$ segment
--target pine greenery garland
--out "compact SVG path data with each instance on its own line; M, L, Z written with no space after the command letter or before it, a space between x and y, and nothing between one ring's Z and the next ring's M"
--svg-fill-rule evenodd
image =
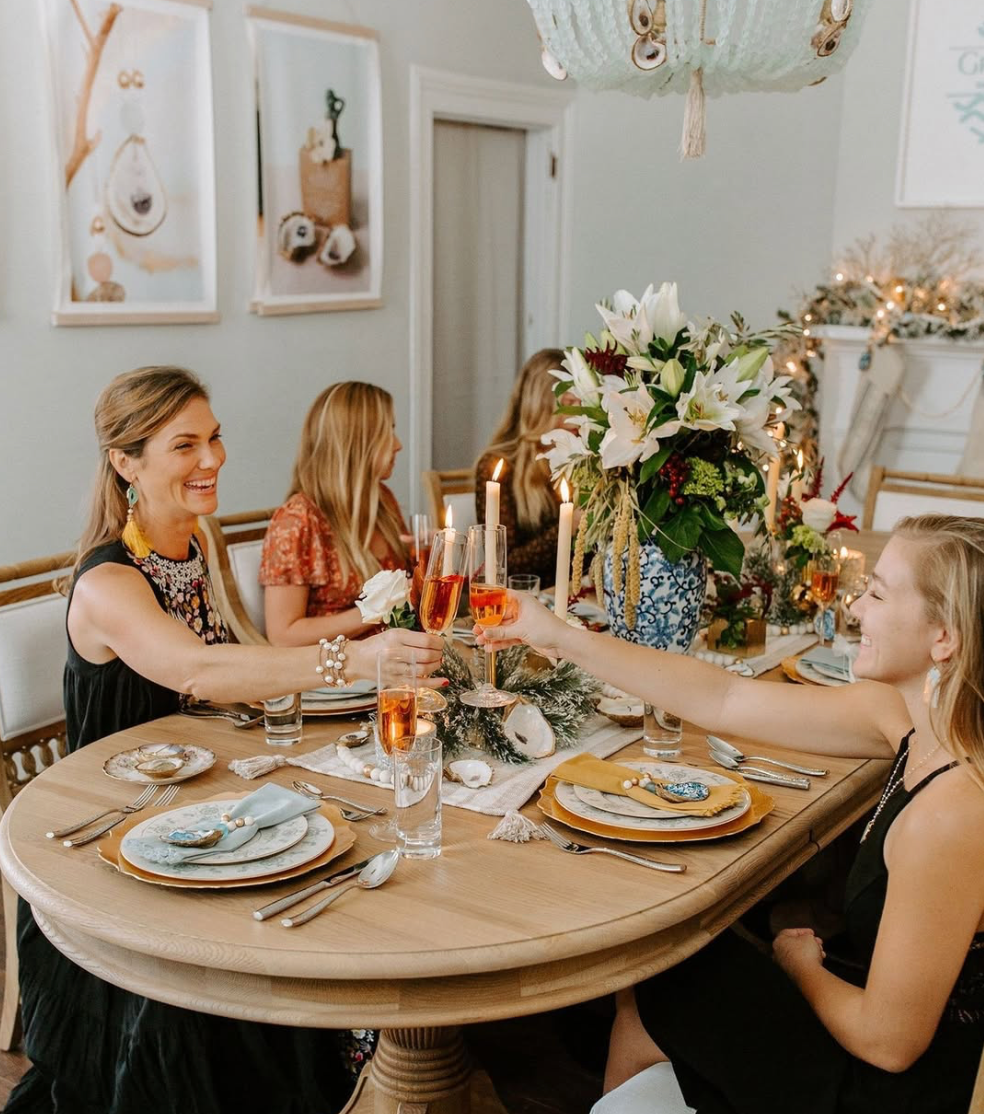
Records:
M550 670L535 670L526 665L528 646L515 646L497 654L498 688L515 693L538 707L552 728L559 748L571 747L577 741L579 730L594 708L592 697L600 689L600 682L568 661ZM438 737L443 744L445 761L453 759L465 748L481 748L499 761L516 764L528 762L528 758L517 750L503 729L504 710L475 708L461 702L459 695L474 688L474 681L466 660L448 641L444 650L442 672L450 684L442 691L448 702L447 709L435 716Z

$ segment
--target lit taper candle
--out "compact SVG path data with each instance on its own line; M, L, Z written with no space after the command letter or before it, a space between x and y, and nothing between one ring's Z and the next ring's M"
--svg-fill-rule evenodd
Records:
M499 524L500 490L499 478L505 461L500 458L493 472L492 479L486 482L486 497L485 520L486 529L485 554L485 577L486 583L494 583L496 565L495 554L495 529Z
M561 480L561 494L562 500L560 508L555 579L555 612L558 617L566 619L568 608L568 603L573 515L573 503L570 499L570 492L566 480Z

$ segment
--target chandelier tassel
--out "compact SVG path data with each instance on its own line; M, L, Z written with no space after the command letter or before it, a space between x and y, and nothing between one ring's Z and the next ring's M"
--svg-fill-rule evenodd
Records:
M691 72L691 79L686 101L680 151L681 159L694 159L702 157L705 152L705 136L706 105L703 84L703 69L699 68Z

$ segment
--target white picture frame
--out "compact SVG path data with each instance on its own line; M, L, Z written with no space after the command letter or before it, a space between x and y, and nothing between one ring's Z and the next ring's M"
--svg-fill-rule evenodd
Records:
M258 181L255 276L251 309L260 316L376 308L382 305L383 221L382 129L380 66L377 35L375 30L250 6L246 11L248 32L253 54L256 96Z
M896 183L896 204L901 207L926 208L984 208L984 8L979 0L911 0L906 73Z
M53 324L63 326L217 322L214 144L209 0L126 0L125 5L104 0L42 0L41 8L48 61L51 156L57 208Z

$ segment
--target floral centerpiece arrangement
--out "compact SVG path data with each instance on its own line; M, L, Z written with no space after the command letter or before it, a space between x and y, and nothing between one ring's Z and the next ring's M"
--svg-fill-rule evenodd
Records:
M811 559L834 553L841 529L858 532L855 515L845 515L838 508L838 500L852 477L849 473L827 500L821 497L824 462L821 458L809 484L799 495L789 491L781 502L773 536L761 547L749 553L745 563L745 575L772 584L772 600L766 614L770 621L783 626L801 622L814 608L803 576Z
M571 663L563 662L551 669L534 669L528 659L529 647L518 646L499 654L499 687L519 695L519 701L503 716L501 709L484 709L464 704L459 696L475 686L467 661L449 639L445 640L441 671L449 685L441 690L448 707L433 715L446 762L470 747L482 750L500 761L519 764L552 752L555 747L570 747L577 741L582 724L595 710L593 698L601 683ZM408 629L420 629L412 597L412 580L401 570L382 570L367 581L356 603L365 623ZM512 718L516 708L525 710Z
M773 589L772 579L744 571L739 579L725 573L715 573L712 577L705 608L704 617L708 625L707 646L708 651L721 651L743 656L765 651L766 619L772 605Z
M572 589L579 587L586 552L594 551L593 578L600 586L607 557L605 596L615 632L632 639L640 607L643 548L654 545L669 564L691 569L693 597L703 597L705 565L739 575L744 547L728 520L744 520L764 507L763 461L777 450L770 429L800 404L790 397L789 377L775 372L769 349L788 327L750 333L740 315L733 315L730 326L711 320L693 322L679 308L676 284L664 283L657 291L650 285L639 300L623 289L597 308L605 324L599 340L588 334L584 347L568 349L556 387L557 396L573 402L559 407L569 418L568 425L543 435L553 479L566 478L575 490L582 513L574 549ZM692 625L689 611L682 627ZM664 641L665 629L652 644ZM701 608L697 599L693 625Z

